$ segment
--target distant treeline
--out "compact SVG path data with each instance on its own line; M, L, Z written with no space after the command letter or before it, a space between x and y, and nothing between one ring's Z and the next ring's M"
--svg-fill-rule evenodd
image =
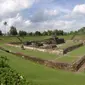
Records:
M31 36L46 36L57 35L57 36L61 35L65 35L74 34L75 36L76 33L80 34L84 34L85 32L85 27L83 27L77 31L65 32L63 30L59 30L55 29L56 30L50 30L42 32L38 31L32 32L28 32L21 30L18 32L16 28L17 27L11 26L9 32L8 32L4 34L3 34L1 30L0 31L0 35L11 35L12 36L13 35L26 36L26 35Z

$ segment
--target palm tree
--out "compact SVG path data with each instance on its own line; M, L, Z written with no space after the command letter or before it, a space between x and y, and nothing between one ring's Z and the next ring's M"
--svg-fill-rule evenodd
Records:
M4 22L5 28L5 36L6 34L6 30L7 22L6 21Z

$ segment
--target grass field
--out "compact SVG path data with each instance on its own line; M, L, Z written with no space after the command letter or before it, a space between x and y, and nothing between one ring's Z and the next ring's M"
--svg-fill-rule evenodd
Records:
M35 82L36 83L43 85L85 85L85 81L84 83L85 79L85 74L83 73L75 73L67 72L59 70L56 70L46 67L45 66L36 64L27 60L25 60L21 58L15 56L11 54L6 53L2 51L0 51L0 55L2 56L6 56L8 57L10 66L18 72L25 76L26 79L31 81L31 80Z
M85 74L83 73L75 73L59 70L57 68L57 70L46 67L42 65L36 64L27 60L25 60L23 59L8 53L4 52L0 50L0 56L8 56L6 57L10 60L9 61L10 66L18 72L22 74L27 80L34 81L36 83L43 85L85 85ZM1 40L0 41L0 46L4 47L4 48L18 52L22 52L28 55L37 57L45 59L54 59L54 60L56 59L62 61L72 62L75 58L76 59L81 56L85 54L85 46L83 46L73 51L68 53L69 54L62 56L58 56L61 58L57 58L59 57L55 54L43 53L38 51L26 50L21 50L20 48L10 47L5 45L5 43L9 42L10 41L19 41L14 37L0 37L0 39L3 39ZM43 37L27 37L26 36L25 41L28 40L40 40L45 39L51 36L45 36L47 37L41 36Z
M60 49L64 49L74 45L80 44L82 42L75 42L72 40L69 40L65 41L65 43L57 45L58 48Z
M1 46L7 49L17 52L23 52L25 54L32 56L38 57L43 59L54 60L62 61L67 62L72 62L78 58L84 55L85 53L85 46L80 47L80 48L68 53L69 54L63 55L65 56L61 55L60 56L55 54L50 54L46 52L42 52L31 50L22 50L19 48L8 46L3 43L7 43L13 41L11 42L15 41L13 42L18 41L20 41L15 37L9 37L5 36L7 37L0 37L1 40L2 38L0 45L1 43ZM32 37L24 37L23 41L32 40L41 40L49 38L51 36L44 36L38 37L40 36L36 36ZM71 41L69 45L68 43L68 47L70 44L76 44L72 42ZM64 47L67 47L65 45L67 44L65 44ZM67 37L67 36L65 36L63 37ZM69 43L69 41L67 42ZM68 37L69 38L69 35Z
M67 62L73 62L77 59L85 55L85 46L83 46L79 48L72 51L67 54L66 54L62 57L61 57L56 60Z

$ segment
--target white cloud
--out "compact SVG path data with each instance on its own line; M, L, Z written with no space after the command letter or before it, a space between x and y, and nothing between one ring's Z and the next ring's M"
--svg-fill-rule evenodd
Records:
M7 15L5 14L10 13L22 10L28 8L30 8L32 4L33 4L35 0L0 0L0 12L1 10L0 15Z
M59 14L59 11L55 9L53 10L47 10L43 11L45 12L45 14L52 16L54 16Z
M25 20L19 13L14 17L5 19L0 22L0 31L1 29L4 33L5 31L5 27L3 23L6 21L8 23L7 28L7 30L8 32L11 26L15 26L17 29L18 30L28 30L27 27L29 27L31 24L30 20Z
M70 27L72 28L73 27L74 29L76 21L74 20L70 21L62 20L53 20L51 21L47 21L41 24L41 28L45 29L45 27L47 31L48 29L55 30L55 29L67 31L69 30L67 29L71 30Z
M76 5L73 10L74 13L78 13L85 14L85 4L80 4L82 5Z
M28 16L32 16L28 18L30 19L26 19L26 17L24 17L24 14L22 17L20 13L23 9L30 8L34 1L38 2L39 1L41 0L4 0L6 1L0 0L0 8L1 10L0 15L1 21L0 23L0 31L1 29L4 33L5 31L5 26L3 24L4 21L7 21L8 25L7 27L7 31L9 31L10 28L9 27L13 25L14 26L18 29L16 30L24 30L28 32L33 31L33 32L37 30L40 31L48 30L51 29L49 30L59 29L67 31L75 30L81 28L83 26L85 26L85 19L84 21L85 17L84 15L85 13L85 4L77 5L73 8L73 10L66 9L59 7L61 8L55 8L45 9L47 8L40 10L42 9L36 10L38 11L32 10L35 13ZM3 18L4 17L1 18L1 16L2 15L6 14L5 15L7 14L11 17L5 17ZM16 13L12 16L9 15L13 15L10 13ZM4 19L2 20L1 20L1 19Z

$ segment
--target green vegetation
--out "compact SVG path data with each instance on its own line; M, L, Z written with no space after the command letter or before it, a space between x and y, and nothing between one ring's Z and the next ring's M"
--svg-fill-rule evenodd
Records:
M29 85L27 81L26 83L26 81L23 77L23 76L18 73L10 68L10 67L7 62L9 60L5 57L0 57L0 85Z
M55 59L57 60L66 62L70 63L75 61L79 58L85 55L85 46L83 46L81 47L76 49L72 51L67 54L65 54L64 56L60 56L62 57Z
M0 51L0 55L2 56L6 55L9 60L9 65L18 72L19 72L22 76L23 74L26 79L31 81L31 80L35 83L37 83L43 85L82 85L82 84L84 85L85 84L84 80L85 82L85 76L82 72L82 74L78 73L80 74L77 74L69 72L61 71L62 70L57 70L46 67L45 66L36 64L27 60L25 60L16 56L15 56L11 54L6 53L2 51Z
M37 84L42 85L85 85L85 74L83 73L75 73L59 70L57 68L57 70L49 68L45 66L37 64L34 63L19 57L13 55L2 51L0 49L0 56L7 56L7 57L9 61L8 63L12 69L16 70L16 71L25 77L27 81L31 81L35 83L37 85ZM12 36L11 37L9 36L3 36L1 37L0 38L0 46L2 46L4 48L8 49L12 51L19 52L21 52L27 55L33 56L45 59L49 59L54 60L68 62L68 63L72 62L78 58L84 55L85 53L85 46L83 46L63 56L63 55L58 56L55 54L44 53L42 52L30 50L21 50L20 48L12 47L5 45L7 43L13 41L11 42L16 41L16 42L19 41L16 37ZM51 36L26 36L24 38L20 38L24 41L35 40L41 40L49 38ZM73 35L68 35L70 36L60 36L61 38L63 37L67 40L72 38L70 37ZM85 35L81 35L80 37L84 36ZM8 71L7 69L6 73ZM78 37L77 35L76 37ZM8 74L10 74L9 72ZM22 85L21 83L20 85Z
M21 48L8 46L7 45L3 45L4 48L7 49L8 49L15 52L21 52L27 55L36 57L44 59L50 59L50 60L54 59L58 57L56 54L51 54L46 52L42 52L34 50L30 50L28 49L22 50Z
M71 40L68 40L64 43L56 46L60 49L64 49L74 45L80 44L82 42L75 42Z

